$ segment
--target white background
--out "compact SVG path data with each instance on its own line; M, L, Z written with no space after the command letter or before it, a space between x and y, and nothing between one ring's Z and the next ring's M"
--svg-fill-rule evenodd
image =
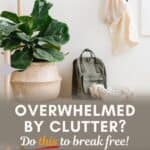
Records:
M91 48L95 52L97 56L103 60L106 65L108 77L108 85L114 88L123 87L127 87L133 90L137 94L149 94L150 88L150 38L146 38L139 35L140 37L140 45L133 49L129 49L126 53L121 53L123 54L117 56L113 56L111 52L111 41L109 33L107 28L103 21L104 4L105 0L50 0L54 5L50 13L55 17L60 20L65 22L69 24L70 29L71 39L69 43L63 47L63 52L70 52L70 54L66 57L64 61L59 64L60 70L61 75L63 76L62 95L67 96L71 94L72 65L73 59L79 56L79 55L84 48ZM135 16L134 21L136 26L140 29L140 6L141 0L129 0L129 4L131 5L133 14ZM16 11L16 5L15 0L10 1L6 0L0 0L0 10L9 10ZM34 0L22 0L23 4L23 14L29 14ZM147 0L147 5L150 5L150 1Z
M149 20L150 16L149 9L149 5L147 5L147 0L142 0L141 3L141 31L142 35L146 36L150 36L150 18Z

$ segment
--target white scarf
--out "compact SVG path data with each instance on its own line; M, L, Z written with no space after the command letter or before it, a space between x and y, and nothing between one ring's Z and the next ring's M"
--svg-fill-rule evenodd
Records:
M125 1L127 0L106 0L105 17L105 21L108 26L109 27L112 39L112 45L113 53L117 53L123 50L128 47L131 48L137 45L138 43L137 36L137 32L136 32L134 27L133 26L131 17L129 9L128 2Z

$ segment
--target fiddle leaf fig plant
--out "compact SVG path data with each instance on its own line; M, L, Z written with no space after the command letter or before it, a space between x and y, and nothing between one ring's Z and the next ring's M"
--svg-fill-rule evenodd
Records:
M47 2L46 0L35 0L35 4L34 5L33 10L30 16L19 16L13 12L3 11L0 16L0 47L4 49L4 50L8 50L11 51L11 64L14 68L23 70L27 68L33 62L53 62L62 61L64 58L64 54L60 51L62 45L67 43L69 40L69 30L67 24L66 24L55 19L50 16L49 13L50 8L52 8L52 4Z

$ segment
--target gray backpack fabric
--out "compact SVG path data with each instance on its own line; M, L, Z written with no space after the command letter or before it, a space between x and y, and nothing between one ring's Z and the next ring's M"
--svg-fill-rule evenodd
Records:
M95 55L92 50L86 49L81 53L81 54L79 58L75 59L73 63L73 68L72 85L72 95L73 97L88 98L90 97L89 88L93 83L103 84L106 89L107 87L107 82L106 71L104 63L99 59L95 57ZM90 55L90 57L86 57L82 56L86 53L89 53Z

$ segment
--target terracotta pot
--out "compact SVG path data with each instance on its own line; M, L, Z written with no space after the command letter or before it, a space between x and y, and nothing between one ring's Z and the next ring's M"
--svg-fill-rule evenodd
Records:
M11 76L11 82L13 94L16 98L17 97L21 99L32 100L46 100L55 99L59 96L61 85L61 81L62 79L59 74L58 71L57 65L54 63L32 63L27 69L21 72L17 71L13 72Z

